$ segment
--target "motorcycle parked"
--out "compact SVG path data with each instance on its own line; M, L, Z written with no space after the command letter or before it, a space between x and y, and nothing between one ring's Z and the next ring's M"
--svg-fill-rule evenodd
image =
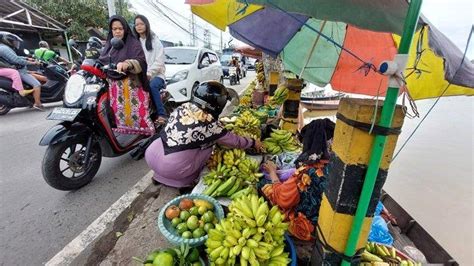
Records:
M63 107L55 108L48 117L49 120L58 120L63 121L52 128L43 136L39 144L43 146L48 146L42 162L42 173L45 180L50 186L60 190L75 190L89 183L98 171L103 157L114 157L122 155L132 150L143 140L148 137L141 135L133 135L116 133L112 129L115 123L112 110L109 103L108 84L105 73L115 69L114 65L102 66L98 64L94 66L81 66L81 70L71 76L66 86ZM123 44L122 40L112 39L113 49L119 49Z
M63 66L55 62L47 63L43 61L40 67L41 73L47 78L47 82L41 85L41 102L46 103L57 102L63 100L64 89L68 80L69 76L68 70ZM6 115L11 109L21 107L29 107L33 106L34 102L32 95L24 97L19 94L18 91L12 88L12 81L9 79L4 77L0 77L0 115ZM30 88L27 84L23 84L27 90Z

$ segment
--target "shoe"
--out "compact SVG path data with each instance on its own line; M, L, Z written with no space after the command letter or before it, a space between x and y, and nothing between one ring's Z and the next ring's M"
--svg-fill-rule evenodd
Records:
M34 90L33 89L25 90L26 89L19 91L19 94L23 97L24 97L29 94L33 93Z
M43 111L41 112L45 111L44 106L42 105L38 105L34 104L33 107L35 109L39 111Z

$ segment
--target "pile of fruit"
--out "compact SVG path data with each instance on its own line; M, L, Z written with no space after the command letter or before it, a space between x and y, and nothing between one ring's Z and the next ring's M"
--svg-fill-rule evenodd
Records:
M244 91L242 95L239 100L239 105L242 106L251 106L252 102L252 94L256 87L256 80L252 80L254 81L250 82L246 89Z
M204 266L200 261L199 252L197 248L191 248L187 245L183 244L179 247L174 248L170 248L163 250L157 250L150 252L144 260L134 257L133 259L147 266L172 266L176 265L185 266Z
M362 262L358 265L365 266L390 266L394 265L409 266L421 266L421 263L417 263L410 260L405 260L399 257L396 252L395 248L383 245L373 242L368 242L364 251L361 256Z
M230 130L239 136L256 139L259 139L261 134L261 123L260 118L256 116L250 110L246 110L241 113L231 118L224 117L219 120L224 123L227 130Z
M206 235L210 229L214 228L218 221L214 212L213 213L214 205L207 201L202 199L193 199L185 198L180 201L178 206L174 205L169 206L166 210L165 213L166 218L170 221L172 226L175 230L175 233L185 239L198 238Z
M274 154L278 154L284 152L292 152L296 151L300 148L297 140L295 139L290 131L274 129L269 138L266 138L263 142L263 146L267 153Z
M275 91L273 96L270 97L269 102L268 104L271 106L277 106L282 105L284 101L288 98L289 93L289 89L285 86L284 85L280 85Z
M263 175L263 174L259 172L259 162L252 159L246 156L245 151L238 149L225 150L217 149L210 158L211 162L208 162L208 166L213 166L217 164L216 168L209 168L211 169L209 173L203 177L205 184L209 187L202 193L213 197L226 196L233 198L233 195L239 195L253 193L254 191L253 187Z
M217 228L209 230L209 237L206 243L208 257L212 265L239 265L243 266L250 265L288 265L290 261L288 252L284 252L284 234L288 228L288 224L283 222L283 215L276 206L269 209L268 203L261 197L254 195L250 195L237 198L229 205L229 212L228 216L215 226Z

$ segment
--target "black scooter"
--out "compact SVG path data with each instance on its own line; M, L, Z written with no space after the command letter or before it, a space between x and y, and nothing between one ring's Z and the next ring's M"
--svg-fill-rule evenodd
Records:
M48 103L62 101L65 87L69 77L67 69L56 62L47 63L43 61L40 66L40 69L43 75L47 78L47 82L41 85L41 103ZM21 96L16 90L12 88L12 81L9 79L4 77L0 77L0 115L6 115L11 109L21 107L29 107L33 106L34 100L31 94L25 97ZM28 85L24 84L26 89L30 88Z
M55 108L48 117L49 120L58 120L63 121L52 128L43 136L39 144L43 146L48 146L42 162L42 169L43 177L50 186L60 190L75 190L89 183L97 172L100 166L102 157L116 157L124 154L139 146L137 145L148 137L141 135L132 135L116 133L112 130L115 126L113 112L110 107L108 90L109 86L105 73L109 71L114 71L115 66L111 65L103 66L97 64L93 66L81 66L82 69L70 77L66 87L63 107ZM111 42L115 50L124 45L122 41L114 38ZM146 147L143 147L143 153Z

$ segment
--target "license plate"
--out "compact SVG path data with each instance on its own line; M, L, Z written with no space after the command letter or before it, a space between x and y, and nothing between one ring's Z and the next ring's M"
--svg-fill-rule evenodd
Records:
M77 108L67 108L57 107L48 115L47 120L52 120L73 121L76 117L81 111L83 109Z

